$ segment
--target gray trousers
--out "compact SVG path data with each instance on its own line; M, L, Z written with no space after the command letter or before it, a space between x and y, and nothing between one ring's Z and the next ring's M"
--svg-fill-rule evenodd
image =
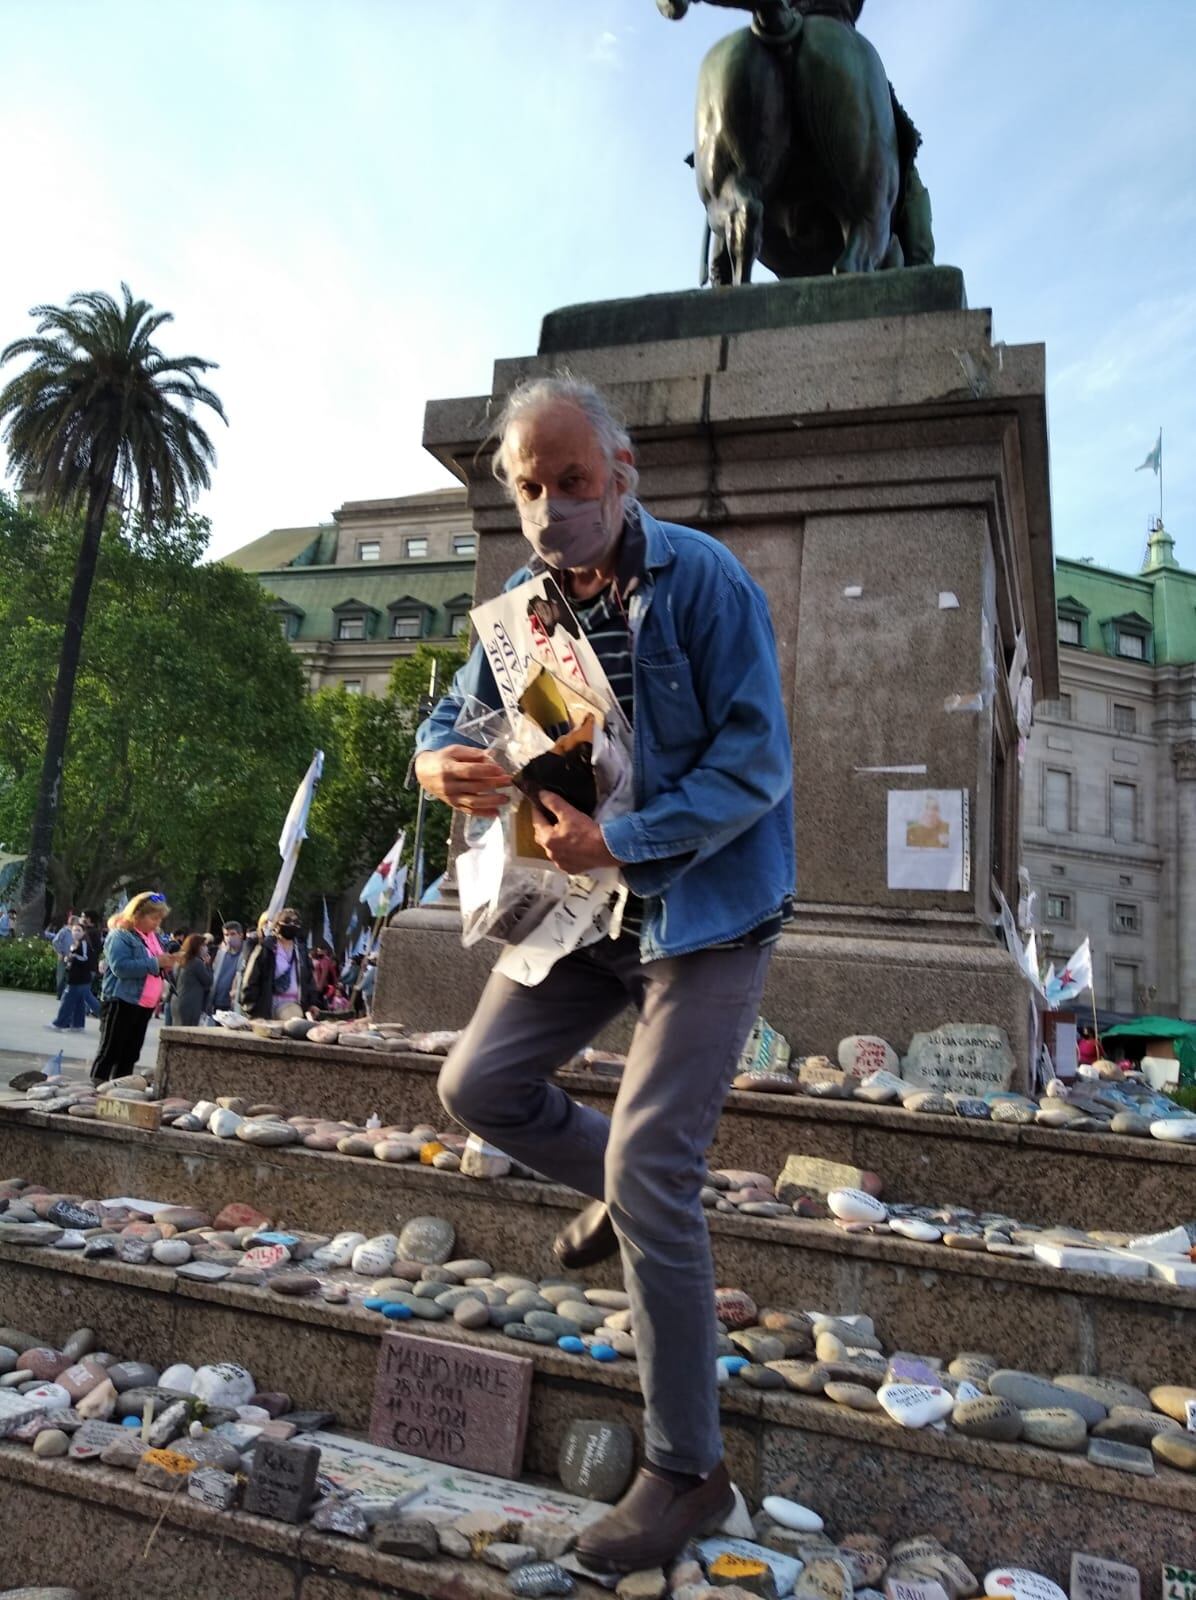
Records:
M492 973L473 1019L447 1058L438 1083L442 1103L457 1121L529 1167L607 1203L618 1238L635 1331L639 1372L645 1403L645 1448L649 1460L677 1471L705 1474L722 1458L717 1391L713 1264L700 1192L710 1145L740 1052L757 1014L771 946L707 951L641 964L635 937L626 936L577 951L558 962L539 986L527 987ZM552 1078L552 1073L632 1002L640 1015L611 1118L574 1100Z

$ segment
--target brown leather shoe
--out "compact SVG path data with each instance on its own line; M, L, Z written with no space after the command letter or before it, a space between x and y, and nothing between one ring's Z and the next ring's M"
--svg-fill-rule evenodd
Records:
M725 1464L721 1462L707 1478L691 1489L679 1489L649 1465L641 1468L628 1491L614 1508L584 1531L575 1548L580 1562L597 1573L624 1573L666 1566L692 1539L715 1533L734 1507L734 1496Z
M557 1237L553 1246L553 1252L560 1265L570 1270L580 1270L612 1257L618 1250L618 1241L605 1204L600 1201L594 1201L578 1214L574 1219Z

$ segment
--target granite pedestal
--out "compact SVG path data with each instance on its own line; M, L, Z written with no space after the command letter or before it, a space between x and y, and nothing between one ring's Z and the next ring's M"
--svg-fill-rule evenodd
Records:
M990 312L966 310L961 274L946 268L855 279L773 284L569 308L546 317L538 355L496 363L491 394L429 404L424 444L466 486L479 539L477 598L490 597L526 556L515 513L491 474L487 432L507 392L522 379L564 368L603 386L635 436L643 502L659 517L700 527L728 543L769 594L794 743L800 906L774 967L765 1013L802 1048L823 1049L854 1029L880 1032L903 1049L911 1033L950 1020L987 1021L1006 1027L1025 1074L1030 1036L1029 984L994 932L995 888L1015 901L1021 790L1014 703L1023 660L1039 696L1054 695L1057 682L1043 347L993 344ZM382 945L377 1011L427 1027L460 1026L484 977L486 954L459 951L451 925L432 929L419 912L399 917ZM894 887L886 865L888 790L966 790L969 803L967 887L948 891Z

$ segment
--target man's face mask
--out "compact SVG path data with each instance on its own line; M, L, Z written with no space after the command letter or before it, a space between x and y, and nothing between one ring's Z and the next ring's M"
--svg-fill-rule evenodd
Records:
M285 938L292 939L297 938L300 932L300 925L296 922L288 921L279 924L278 932Z
M241 935L228 935L225 941L227 948L234 953L239 951L242 946L243 940Z
M547 565L559 570L599 567L610 554L622 530L623 518L623 497L612 479L608 489L598 499L582 500L566 497L543 498L520 508L521 529L537 554Z

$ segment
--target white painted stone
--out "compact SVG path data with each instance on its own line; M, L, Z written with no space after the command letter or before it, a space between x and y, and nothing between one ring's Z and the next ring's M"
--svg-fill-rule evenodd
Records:
M1132 1252L1159 1260L1179 1257L1188 1260L1191 1247L1191 1242L1185 1228L1179 1225L1167 1231L1132 1238L1128 1246Z
M1196 1287L1196 1262L1188 1261L1151 1261L1150 1266L1150 1276L1158 1280L1177 1286L1188 1287Z
M395 1259L398 1245L397 1237L392 1234L383 1234L372 1238L357 1246L352 1252L351 1263L353 1273L374 1278L386 1273Z
M212 1116L219 1108L216 1103L209 1100L201 1100L193 1106L191 1114L199 1118L203 1123L207 1124Z
M967 1379L958 1382L955 1398L957 1404L966 1401L986 1397L985 1392Z
M894 1072L881 1070L868 1075L864 1078L857 1095L875 1103L888 1103L901 1098L904 1093L911 1092L912 1087L904 1079Z
M886 1072L893 1073L898 1065L898 1055L890 1044L880 1036L870 1035L852 1035L840 1041L838 1047L838 1062L842 1070L863 1076Z
M762 1509L775 1522L794 1531L815 1533L822 1532L824 1528L824 1521L816 1512L784 1497L776 1496L767 1496L762 1503Z
M181 1393L191 1393L197 1371L190 1365L183 1363L175 1363L162 1372L159 1381L159 1387L175 1390Z
M921 1428L947 1417L954 1407L954 1397L945 1389L935 1386L899 1383L881 1385L877 1397L883 1409L893 1420L906 1427Z
M31 1403L39 1410L44 1411L64 1410L74 1405L69 1391L57 1383L47 1382L25 1391L22 1398Z
M732 1510L720 1525L718 1531L730 1537L753 1540L755 1533L752 1518L743 1495L738 1486L731 1484L734 1501Z
M312 1260L321 1266L340 1268L348 1266L356 1249L367 1242L365 1234L357 1232L341 1232L332 1238L328 1245L323 1246L314 1253Z
M240 1406L247 1404L256 1389L255 1381L247 1369L234 1363L223 1362L202 1366L196 1371L191 1387L191 1393L209 1405L235 1410Z
M888 1216L887 1207L877 1199L861 1190L846 1188L831 1191L827 1197L827 1204L833 1216L842 1221L876 1224L885 1221Z
M907 1217L889 1217L889 1226L891 1231L905 1238L921 1242L938 1242L942 1237L941 1230L923 1219Z
M1149 1277L1150 1264L1147 1260L1124 1251L1095 1250L1040 1241L1034 1245L1034 1258L1043 1264L1067 1270L1091 1272L1132 1279Z
M985 1575L983 1592L987 1596L1004 1596L1011 1600L1068 1600L1064 1590L1050 1579L1027 1569L1015 1567L997 1567Z
M226 1108L218 1108L211 1116L208 1121L208 1128L211 1133L219 1138L228 1139L234 1137L237 1129L245 1120L242 1116Z
M1156 1121L1151 1124L1150 1131L1152 1136L1165 1142L1196 1143L1196 1116L1192 1117L1170 1117Z

